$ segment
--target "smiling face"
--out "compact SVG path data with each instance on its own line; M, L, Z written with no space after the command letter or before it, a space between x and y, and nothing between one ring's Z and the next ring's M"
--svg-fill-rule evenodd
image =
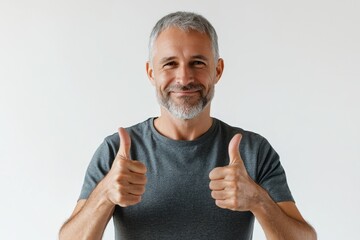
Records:
M214 94L214 86L220 78L223 70L223 63L222 59L217 60L216 65L210 39L206 34L191 30L189 31L184 31L178 28L173 27L165 30L160 34L154 43L153 50L152 63L147 63L147 71L149 78L156 89L158 102L162 107L166 109L174 116L181 119L191 119L199 115L211 101Z

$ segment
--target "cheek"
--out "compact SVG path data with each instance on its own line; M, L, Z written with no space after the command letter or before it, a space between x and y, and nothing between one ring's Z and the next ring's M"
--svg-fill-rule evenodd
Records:
M214 85L216 82L216 77L214 73L207 71L198 71L196 77L197 80L203 85L207 87L211 86L209 85Z
M176 74L175 75L175 71L167 70L169 71L165 71L161 72L159 76L163 79L161 80L165 82L170 81L175 78Z
M155 77L155 83L157 87L158 88L163 89L167 87L175 78L174 75L174 73L170 71L165 71L167 72L162 72L157 74Z

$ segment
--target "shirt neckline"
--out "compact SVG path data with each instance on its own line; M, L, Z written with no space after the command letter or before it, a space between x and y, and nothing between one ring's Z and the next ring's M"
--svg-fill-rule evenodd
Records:
M165 144L170 145L176 147L184 147L193 146L191 147L201 144L203 144L212 139L215 137L216 130L218 126L218 121L216 118L212 118L212 124L210 128L202 135L194 140L174 140L167 137L159 133L154 126L154 120L158 117L152 117L154 118L150 118L148 122L149 124L150 129L155 139Z

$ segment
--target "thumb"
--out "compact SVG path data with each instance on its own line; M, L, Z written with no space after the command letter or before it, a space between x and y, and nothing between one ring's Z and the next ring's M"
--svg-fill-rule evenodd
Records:
M118 132L120 140L120 145L119 149L118 154L121 158L130 159L130 155L131 139L128 133L124 128L120 127L118 130Z
M242 135L239 133L235 135L231 140L228 147L228 151L230 160L229 165L231 165L237 162L242 161L239 149L240 141L241 143Z

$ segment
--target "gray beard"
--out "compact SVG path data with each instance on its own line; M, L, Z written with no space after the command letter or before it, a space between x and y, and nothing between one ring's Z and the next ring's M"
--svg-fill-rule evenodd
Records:
M176 103L170 98L170 94L171 88L178 88L180 87L171 87L166 89L165 90L165 96L158 92L157 93L157 97L158 103L166 109L175 117L179 119L186 120L192 119L199 115L203 110L211 101L214 95L214 87L212 87L207 95L204 95L203 87L201 87L200 95L199 99L195 103L191 103L191 97L181 97L182 103ZM196 88L193 86L185 86L180 88L190 90ZM200 88L198 85L197 88Z

